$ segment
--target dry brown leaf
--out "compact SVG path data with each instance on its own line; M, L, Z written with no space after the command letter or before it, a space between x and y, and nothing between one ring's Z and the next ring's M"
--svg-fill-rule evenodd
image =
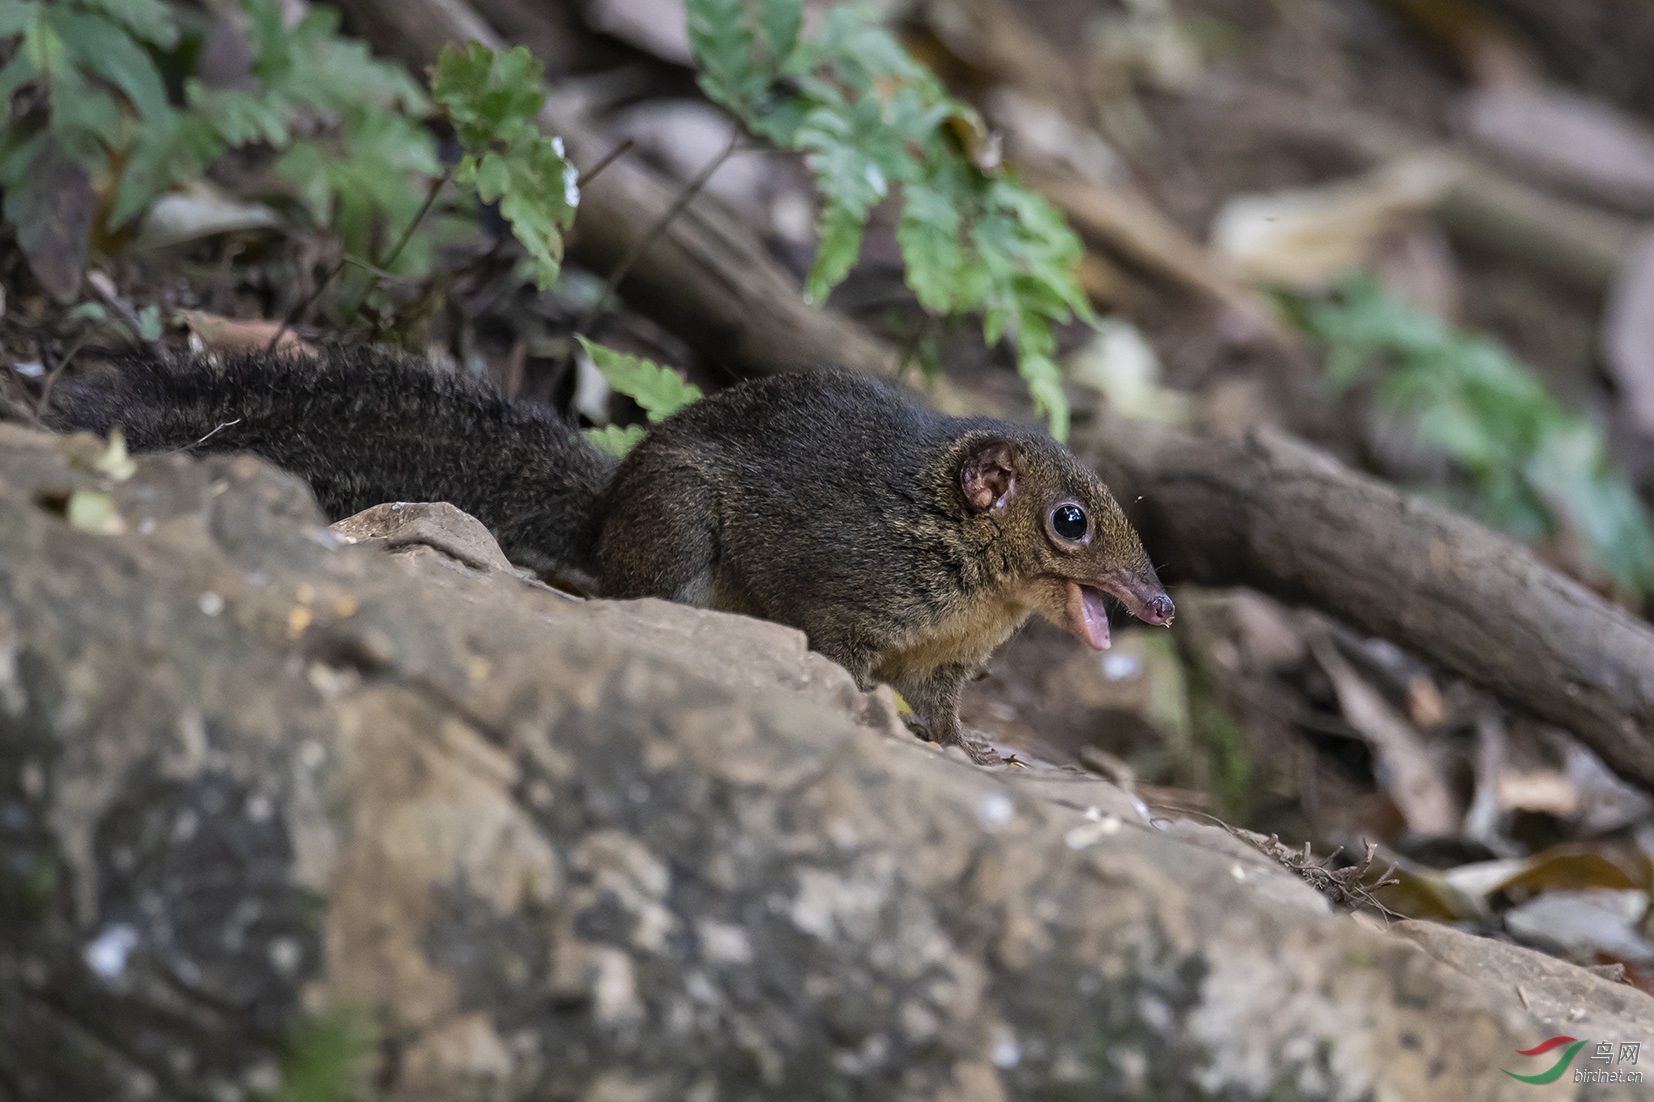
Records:
M209 349L232 352L261 351L280 333L276 348L279 352L314 358L318 356L317 350L290 330L284 330L282 322L263 319L234 319L202 311L182 311L180 316L194 337Z
M1446 871L1442 876L1455 888L1471 896L1483 898L1496 892L1521 889L1529 892L1638 889L1645 886L1619 865L1597 852L1578 846L1556 846L1529 857L1472 863Z
M1489 917L1487 908L1480 898L1461 890L1437 870L1400 861L1391 870L1387 878L1393 878L1394 883L1371 889L1378 902L1388 910L1407 917L1450 922L1484 921Z
M1579 807L1579 793L1567 775L1559 770L1539 770L1527 771L1507 770L1497 778L1497 799L1501 809L1548 813L1560 818L1570 817Z
M1366 175L1327 186L1231 198L1216 215L1211 235L1213 248L1242 277L1256 283L1285 286L1309 292L1324 291L1351 270L1371 265L1382 240L1440 201L1458 176L1451 159L1426 154L1393 163Z
M1354 671L1327 638L1312 642L1312 651L1330 679L1344 716L1371 746L1376 757L1380 782L1401 812L1413 832L1425 835L1456 835L1460 824L1456 803L1443 778L1443 772L1432 751L1407 721L1375 690Z
M1646 892L1633 890L1573 890L1544 893L1505 914L1506 929L1523 942L1563 950L1577 959L1595 961L1601 956L1632 963L1654 963L1654 945L1638 929L1648 908L1649 898Z
M1441 724L1446 719L1446 704L1433 678L1423 674L1416 674L1408 679L1408 702L1410 715L1414 724L1421 727L1432 727Z
M151 205L143 220L135 245L140 248L157 249L222 234L275 229L281 225L281 217L275 210L261 203L250 203L236 199L205 180L193 182L184 189L160 196Z
M38 161L29 179L27 200L23 207L30 215L29 224L20 227L20 239L31 270L42 287L61 304L71 304L79 295L92 220L98 199L86 169L66 157L47 156Z

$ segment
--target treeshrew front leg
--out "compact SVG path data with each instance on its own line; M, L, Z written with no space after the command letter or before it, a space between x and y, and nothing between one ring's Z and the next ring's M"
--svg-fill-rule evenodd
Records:
M959 703L963 684L973 671L970 667L955 664L939 667L921 678L902 681L895 686L913 710L917 733L943 746L959 746L978 764L998 764L1003 760L992 747L966 739L959 720Z

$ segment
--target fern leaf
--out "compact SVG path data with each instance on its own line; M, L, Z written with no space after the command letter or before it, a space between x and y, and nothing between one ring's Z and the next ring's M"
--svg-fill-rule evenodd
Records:
M683 379L678 373L644 358L623 353L578 336L581 345L614 390L633 399L645 412L651 422L658 422L704 396L699 388Z

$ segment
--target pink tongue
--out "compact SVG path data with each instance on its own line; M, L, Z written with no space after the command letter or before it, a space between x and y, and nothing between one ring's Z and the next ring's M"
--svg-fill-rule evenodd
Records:
M1085 640L1095 649L1107 649L1110 645L1110 630L1103 595L1100 591L1086 586L1081 586L1080 624Z

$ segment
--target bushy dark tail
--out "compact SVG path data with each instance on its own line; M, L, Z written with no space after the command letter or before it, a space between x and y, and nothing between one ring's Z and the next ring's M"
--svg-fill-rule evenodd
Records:
M120 425L132 450L250 451L307 480L332 520L387 501L447 501L479 518L495 535L510 560L540 572L596 574L595 552L600 528L599 498L615 464L589 446L572 427L546 408L511 400L481 380L438 372L421 363L381 350L326 350L318 360L252 353L225 357L221 366L196 356L175 360L133 359L122 363L113 379L83 379L60 384L54 396L54 427L105 432Z

